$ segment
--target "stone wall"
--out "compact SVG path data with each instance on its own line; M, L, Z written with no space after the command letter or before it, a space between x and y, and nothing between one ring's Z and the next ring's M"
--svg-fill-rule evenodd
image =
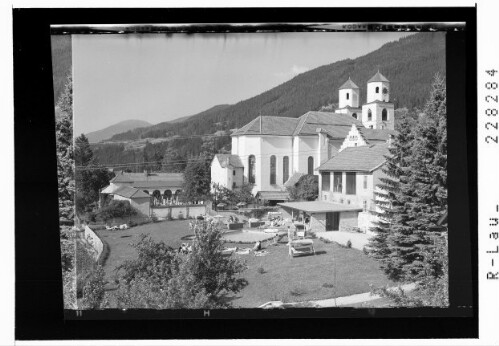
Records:
M339 229L341 231L345 231L350 230L355 227L358 227L358 212L341 212L340 214Z
M151 213L155 216L159 218L165 219L170 218L176 219L183 218L195 218L200 215L204 215L207 214L206 205L183 205L179 206L174 205L170 206L160 207L155 207L151 208Z
M99 258L103 250L103 244L100 238L86 225L85 224L83 235L85 240L92 246L95 251L94 255L94 259L97 261Z

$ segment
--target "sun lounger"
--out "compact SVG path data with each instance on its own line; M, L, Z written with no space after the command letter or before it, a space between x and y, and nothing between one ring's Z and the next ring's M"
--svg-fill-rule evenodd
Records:
M289 241L288 247L289 245L289 256L293 257L301 255L314 254L315 256L315 250L313 244L313 240L309 239L303 239L301 240L294 240L290 242Z

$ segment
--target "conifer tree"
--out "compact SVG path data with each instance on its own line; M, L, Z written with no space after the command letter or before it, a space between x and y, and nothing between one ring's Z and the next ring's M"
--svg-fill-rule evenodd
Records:
M386 177L380 178L380 182L375 191L375 198L376 210L372 212L376 215L378 220L372 230L376 234L370 239L369 252L372 257L377 259L381 262L381 266L389 277L396 280L401 279L402 273L399 261L396 257L396 253L392 241L393 233L400 231L405 227L404 213L406 198L402 193L400 188L401 180L404 181L407 170L410 165L410 159L412 152L412 148L414 137L412 131L414 122L410 116L404 116L399 125L399 131L394 139L388 149L389 153L386 157L386 162L382 171Z
M59 211L60 218L71 221L70 219L74 206L74 193L75 189L74 172L73 139L72 116L72 80L70 75L67 80L63 94L60 97L55 109L56 117L56 141L57 161L58 183Z
M376 196L377 215L379 220L373 230L375 234L369 245L370 255L379 260L387 275L394 280L416 280L427 272L427 254L432 252L432 233L437 222L447 208L447 165L446 103L445 88L445 80L436 74L432 87L432 91L423 111L424 115L413 127L407 119L401 122L399 129L383 171L388 176L381 179ZM435 262L437 266L442 266Z
M415 130L415 136L410 171L407 182L403 185L402 190L407 194L413 193L407 203L408 225L413 229L413 237L418 238L418 249L420 254L417 259L406 265L406 271L408 275L416 276L423 272L424 260L422 253L431 252L437 222L447 210L447 143L446 120L446 92L445 79L437 74L434 79L430 96L423 110L424 115Z

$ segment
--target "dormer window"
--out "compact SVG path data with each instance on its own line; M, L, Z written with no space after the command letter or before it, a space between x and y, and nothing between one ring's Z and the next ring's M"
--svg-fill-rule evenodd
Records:
M357 113L353 113L352 116L353 118L357 119Z

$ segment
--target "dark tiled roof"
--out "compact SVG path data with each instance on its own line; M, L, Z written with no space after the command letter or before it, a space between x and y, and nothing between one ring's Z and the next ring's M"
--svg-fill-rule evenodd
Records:
M371 79L369 79L367 83L376 82L389 82L389 80L385 77L378 71Z
M171 185L178 186L182 185L183 181L183 173L134 173L118 172L111 182L116 184L123 183L130 183L134 186L140 186L136 184L145 182L147 186L151 181L153 186L154 184L158 185L167 186Z
M294 135L306 135L317 134L316 129L321 128L327 132L332 138L344 138L348 133L352 124L359 126L363 126L360 121L346 114L310 111L298 118L299 122L293 134Z
M366 140L388 140L390 136L390 135L395 136L398 132L394 130L384 129L371 129L363 127L358 127L359 131Z
M288 200L289 198L289 193L286 191L261 191L257 193L257 198L259 198L265 200Z
M285 187L290 187L295 185L299 180L302 176L306 175L307 174L296 172L298 173L294 173L284 184Z
M322 171L349 171L370 172L381 165L386 161L385 156L389 154L387 143L346 148L320 166L317 170Z
M130 199L137 198L149 198L149 195L142 191L133 187L127 186L122 186L112 193L126 198L132 198Z
M236 155L226 154L217 154L215 155L219 161L221 166L225 168L229 165L234 168L242 168L244 167L242 161L241 163L240 157Z
M297 118L284 117L270 116L259 116L244 126L233 133L232 135L257 135L261 134L272 135L292 135L295 129L298 122Z
M155 189L166 188L168 189L181 188L183 184L183 182L177 181L172 181L168 182L164 181L138 181L138 182L131 183L133 187L145 189L146 188Z
M359 88L350 78L341 86L340 86L339 90L344 89L359 89Z
M298 210L304 211L310 213L338 212L347 211L362 211L362 208L335 203L319 201L306 201L304 202L297 202L277 203L281 206Z

